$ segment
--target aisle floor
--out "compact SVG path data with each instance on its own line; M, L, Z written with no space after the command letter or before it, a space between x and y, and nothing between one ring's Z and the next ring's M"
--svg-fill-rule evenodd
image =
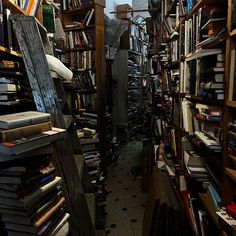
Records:
M108 213L107 218L107 224L110 229L109 235L114 236L142 236L142 225L147 195L141 191L141 179L134 178L131 172L132 167L138 166L142 157L142 141L132 141L122 148L120 157L116 164L111 166L108 171L107 189L109 193L107 199L107 203L106 212Z

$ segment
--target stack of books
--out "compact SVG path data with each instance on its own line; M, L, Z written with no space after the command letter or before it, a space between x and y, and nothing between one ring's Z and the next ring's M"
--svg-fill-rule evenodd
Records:
M11 78L1 77L0 80L0 105L10 105L19 103L20 100L19 97L20 86L18 81L15 79Z
M65 199L62 195L61 184L61 177L56 176L56 170L52 163L51 157L52 153L46 147L53 142L65 136L65 130L52 127L50 114L32 111L0 116L0 148L1 156L4 157L1 161L2 163L0 171L0 206L1 220L4 224L5 234L14 236L39 235L56 235L66 224L68 227L68 221L69 215L65 209ZM36 147L41 150L40 154L36 151ZM7 160L12 156L14 157L12 161Z

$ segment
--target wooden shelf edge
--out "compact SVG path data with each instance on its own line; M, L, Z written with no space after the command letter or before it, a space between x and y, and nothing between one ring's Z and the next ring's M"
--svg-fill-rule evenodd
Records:
M89 25L88 26L84 26L70 27L67 28L65 26L64 29L65 32L70 31L81 31L89 29L95 28L95 25Z
M236 182L236 170L228 168L225 168L225 172L229 178L231 178L232 181Z
M189 14L188 14L186 18L187 20L191 18L196 12L197 10L205 5L209 5L218 3L219 2L221 1L219 0L198 0L197 2L191 10Z
M21 53L14 50L9 49L3 46L0 46L0 52L2 52L7 53L13 56L20 57L22 57L22 54Z
M230 107L236 108L236 101L227 101L227 106Z
M230 33L230 37L235 36L236 34L236 29L233 29Z
M26 12L19 6L13 3L12 1L8 0L3 0L3 4L5 7L9 7L10 8L12 13L20 14L25 15L26 15Z

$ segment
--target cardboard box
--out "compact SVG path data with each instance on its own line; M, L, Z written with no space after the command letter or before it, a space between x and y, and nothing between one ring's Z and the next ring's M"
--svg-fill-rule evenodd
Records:
M131 11L133 10L131 6L128 4L119 4L121 5L117 5L116 9L117 13L117 18L120 19L128 19L132 17L132 12L128 12L126 11Z

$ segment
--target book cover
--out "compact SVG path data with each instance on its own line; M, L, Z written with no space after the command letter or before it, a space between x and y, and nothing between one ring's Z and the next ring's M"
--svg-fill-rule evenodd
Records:
M53 127L50 131L43 132L40 134L18 140L13 140L8 142L4 142L0 143L0 153L2 153L8 155L16 155L33 150L40 147L45 146L57 140L61 139L65 137L66 131L63 129L61 129Z
M55 11L53 6L51 5L42 5L43 19L43 24L50 34L51 33L55 33Z
M6 198L4 197L0 197L0 204L17 207L28 209L32 208L32 207L40 201L45 195L58 186L61 182L61 177L56 177L54 180L43 186L39 188L31 194L26 196L23 198L18 200Z
M47 121L49 122L44 122L42 123L25 126L20 127L12 129L4 129L6 130L0 129L0 142L4 142L21 139L27 137L42 133L43 132L48 131L52 129L52 126L51 121Z
M0 128L3 129L8 129L35 124L48 121L51 119L51 115L49 113L45 113L34 111L28 111L26 112L16 113L5 115L0 116Z

